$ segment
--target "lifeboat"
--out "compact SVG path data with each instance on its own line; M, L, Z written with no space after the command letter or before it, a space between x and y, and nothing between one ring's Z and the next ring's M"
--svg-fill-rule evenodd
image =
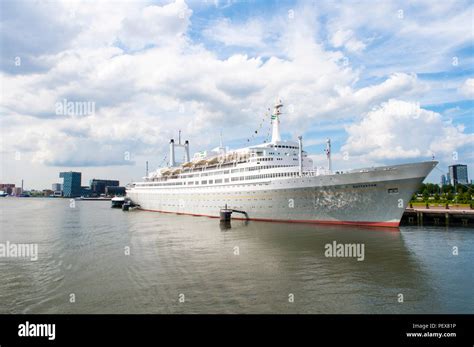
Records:
M217 157L213 157L207 160L207 164L214 164L219 162L219 158Z
M232 161L236 159L237 155L234 151L233 153L227 154L225 158L225 161Z

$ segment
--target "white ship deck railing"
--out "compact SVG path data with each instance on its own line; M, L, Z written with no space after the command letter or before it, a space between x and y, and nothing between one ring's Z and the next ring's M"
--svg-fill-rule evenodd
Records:
M333 172L326 169L321 168L314 170L306 170L302 172L302 177L311 177L333 175L343 174L360 173L365 173L377 171L389 171L396 170L396 167L379 167L375 168L368 168L352 170L346 171L347 172L339 171ZM191 177L181 177L176 175L167 176L157 177L145 179L144 184L154 182L162 182L173 181L178 179L182 179L193 178ZM200 173L205 172L209 170L216 169L221 169L226 168L219 165L213 165L213 166L202 168L196 168L182 172L187 174L192 173ZM272 169L278 169L278 168L287 170L286 172L290 170L295 169L295 166L277 166ZM293 171L291 175L285 177L298 178L300 174ZM255 170L250 170L249 173L253 171L260 171L257 169ZM199 180L202 176L198 177ZM234 168L237 165L233 165ZM140 185L140 182L136 182ZM209 173L212 175L212 172Z

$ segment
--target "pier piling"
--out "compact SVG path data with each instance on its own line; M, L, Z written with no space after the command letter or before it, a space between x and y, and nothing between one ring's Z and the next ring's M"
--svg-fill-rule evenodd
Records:
M466 227L474 225L474 210L470 209L465 209L452 207L448 209L441 207L431 206L428 210L424 207L420 208L407 208L404 213L401 220L401 225L413 225L415 222L415 217L417 226L431 225L442 226L440 225L451 226L464 226Z

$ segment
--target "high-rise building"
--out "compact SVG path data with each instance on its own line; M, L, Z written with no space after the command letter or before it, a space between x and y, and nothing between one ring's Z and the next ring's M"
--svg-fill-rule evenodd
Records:
M446 177L447 176L443 174L442 176L441 174L441 186L444 186L448 184L448 182Z
M469 183L468 176L467 165L459 164L455 164L457 165L453 165L449 166L449 172L452 182L453 185L462 184L467 184Z
M64 179L63 186L63 196L66 197L77 197L81 196L81 172L75 172L69 171L71 172L61 172L59 176L59 177Z

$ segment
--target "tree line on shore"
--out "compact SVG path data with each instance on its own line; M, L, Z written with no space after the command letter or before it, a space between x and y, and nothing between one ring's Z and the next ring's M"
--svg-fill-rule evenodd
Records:
M445 185L441 186L437 184L429 183L423 183L420 187L415 193L412 198L412 202L422 201L427 202L452 203L462 203L469 204L473 203L474 187L472 184L466 185L457 184L456 186L450 185Z

